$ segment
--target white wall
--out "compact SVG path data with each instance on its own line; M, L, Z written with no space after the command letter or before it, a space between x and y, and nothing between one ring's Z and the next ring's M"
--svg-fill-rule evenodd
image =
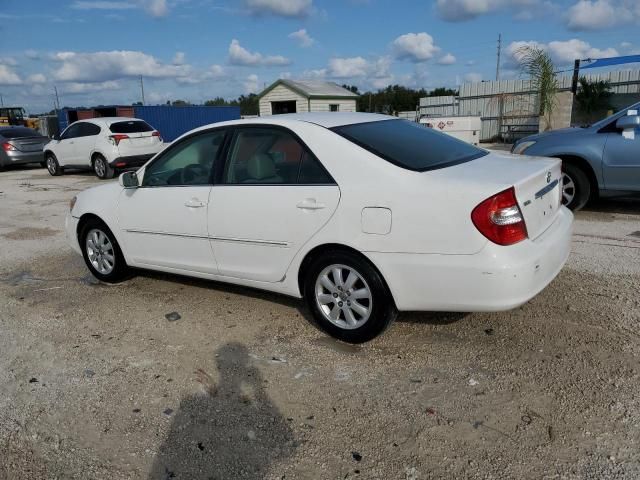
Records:
M310 112L329 112L329 104L339 104L339 112L356 112L356 99L312 99L310 105L311 105Z
M278 101L296 101L296 109L298 113L308 111L308 100L303 96L283 85L279 85L262 97L259 102L259 108L260 116L271 115L272 113L271 106L271 102Z

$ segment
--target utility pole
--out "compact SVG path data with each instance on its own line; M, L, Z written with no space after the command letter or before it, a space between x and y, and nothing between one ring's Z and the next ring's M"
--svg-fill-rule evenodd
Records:
M498 81L499 80L500 72L501 52L502 42L501 34L500 33L498 37L497 51L497 55L496 76L496 81Z
M4 107L2 106L4 106L3 97L3 96L0 92L0 106Z
M60 108L59 96L58 93L57 86L54 86L55 97L56 101L56 109L59 110Z
M143 81L143 77L144 76L140 75L140 83L142 102L143 107L145 104L144 86Z
M578 83L579 77L579 73L581 61L580 59L576 59L574 63L574 68L573 72L572 83L571 92L575 95L577 92Z

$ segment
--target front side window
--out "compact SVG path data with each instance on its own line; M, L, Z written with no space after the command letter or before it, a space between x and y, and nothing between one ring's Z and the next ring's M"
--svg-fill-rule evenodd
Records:
M376 155L400 167L416 171L424 171L447 167L473 160L488 154L488 152L448 135L406 120L383 120L377 121L347 125L332 128L331 130Z
M222 184L284 184L291 185L301 183L313 183L317 184L334 183L330 176L318 161L293 134L283 129L262 127L237 129L230 147L222 179Z
M213 132L209 132L190 137L175 145L145 169L142 186L182 186L205 185L210 184L211 173L216 159L224 141L225 131L219 130Z
M80 136L80 133L82 124L80 123L74 123L65 130L61 136L61 140L63 140L75 138Z

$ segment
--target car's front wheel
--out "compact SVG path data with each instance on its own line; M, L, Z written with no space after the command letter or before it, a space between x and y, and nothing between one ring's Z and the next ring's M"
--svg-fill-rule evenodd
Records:
M45 160L45 164L48 171L52 176L58 176L63 174L63 170L53 153L47 153Z
M129 270L119 245L112 232L103 222L96 219L89 219L82 227L78 239L83 253L83 257L88 268L95 277L100 280L109 283L116 283L126 278Z
M94 172L98 178L103 179L110 179L114 177L114 169L112 168L104 157L100 155L96 155L93 161L93 166Z
M562 168L562 202L568 209L577 211L581 209L585 206L589 199L591 194L591 186L588 178L585 172L578 167L570 163L564 162Z
M361 343L369 341L383 332L395 319L397 312L394 302L380 274L367 260L349 252L337 251L323 255L312 262L308 269L304 285L304 295L315 321L320 328L331 336L350 343Z

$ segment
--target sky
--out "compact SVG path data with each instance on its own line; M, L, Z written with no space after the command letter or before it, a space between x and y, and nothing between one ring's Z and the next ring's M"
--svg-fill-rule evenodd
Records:
M496 79L498 34L502 35L501 78L518 78L517 51L521 45L534 44L549 51L557 66L571 68L575 58L597 58L640 53L640 0L41 0L0 0L0 92L4 105L23 105L30 114L48 111L54 107L54 86L58 91L61 106L89 106L101 104L129 104L141 100L140 75L143 79L146 104L157 104L179 99L197 103L220 96L230 100L242 94L257 93L279 78L321 79L358 86L361 91L399 84L415 88L457 87L460 83Z

